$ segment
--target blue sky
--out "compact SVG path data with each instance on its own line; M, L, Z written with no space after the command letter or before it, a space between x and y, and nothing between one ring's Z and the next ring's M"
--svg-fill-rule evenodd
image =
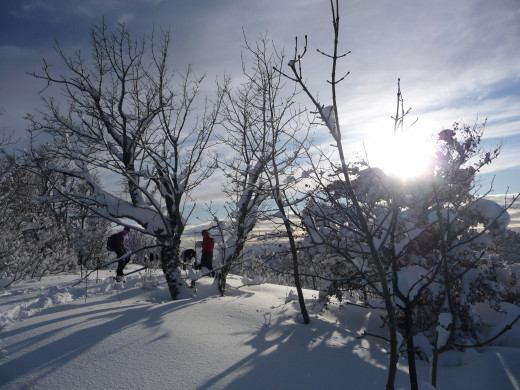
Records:
M410 131L427 133L449 127L455 121L471 122L487 118L485 145L504 143L501 156L486 172L485 180L495 177L494 193L520 190L520 2L516 0L439 0L433 1L411 0L341 0L340 49L352 52L341 65L350 74L343 84L339 96L341 125L347 151L367 150L375 165L384 164L388 151L381 147L392 133L397 79L400 78L406 106L411 107L410 122L418 118L418 122ZM13 132L23 139L26 124L22 116L41 107L38 92L45 86L25 73L41 68L42 58L57 64L58 60L53 50L55 38L68 54L80 49L88 53L90 27L104 16L107 24L112 27L123 20L134 35L149 34L153 28L171 28L173 43L170 50L172 67L182 70L192 63L195 72L208 74L208 88L212 87L212 81L226 72L238 78L240 70L240 53L243 42L242 29L251 41L266 31L276 45L292 53L295 36L309 36L309 59L304 65L311 90L319 94L322 103L329 104L330 94L326 81L330 73L330 63L316 52L317 47L328 52L332 47L331 15L328 0L266 1L250 0L3 0L0 5L0 106L5 111L1 118L0 131Z

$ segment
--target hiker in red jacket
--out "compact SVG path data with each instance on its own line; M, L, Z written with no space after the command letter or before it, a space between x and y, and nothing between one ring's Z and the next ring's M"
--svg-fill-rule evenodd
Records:
M202 233L203 238L202 243L201 267L204 267L211 271L210 275L214 277L212 262L213 258L214 240L210 233L206 230L203 230Z

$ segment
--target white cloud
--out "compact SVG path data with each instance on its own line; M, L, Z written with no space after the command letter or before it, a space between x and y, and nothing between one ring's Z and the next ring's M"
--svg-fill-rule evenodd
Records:
M497 173L503 170L519 167L520 165L520 146L518 146L512 150L507 152L502 151L497 159L491 164L483 167L481 173L485 174L488 173ZM519 180L515 177L515 181ZM511 183L512 186L516 183Z
M32 0L28 1L22 1L20 5L20 9L24 12L37 12L43 10L47 11L53 9L53 5L51 2L43 0Z
M400 77L406 107L413 107L405 124L411 124L418 116L417 131L435 131L450 126L456 120L490 119L484 137L508 140L520 132L518 92L506 89L508 84L520 83L520 54L518 50L520 5L517 0L439 0L434 2L402 1L397 5L393 2L371 2L356 0L340 4L340 52L353 51L339 62L338 75L352 72L338 87L340 119L345 145L351 152L364 153L363 143L392 133L397 78ZM270 0L259 2L237 0L224 2L208 1L169 2L160 0L136 1L99 0L84 2L44 2L39 0L22 2L26 14L39 10L43 19L51 6L56 7L51 16L65 25L69 18L77 24L72 31L82 32L66 51L72 54L81 44L85 53L89 52L88 29L104 15L110 22L127 21L134 36L151 32L153 28L171 28L173 38L170 55L172 68L182 71L189 64L194 64L195 73L209 73L204 88L211 90L213 78L228 72L237 80L240 76L240 52L243 41L242 30L252 42L261 33L267 33L279 47L284 47L287 54L292 56L296 36L302 49L304 34L308 35L309 48L303 63L305 77L311 90L326 105L330 104L331 92L326 80L330 78L330 61L316 52L317 48L330 53L333 41L329 3L312 0L289 2ZM46 46L30 52L14 48L0 48L3 61L0 70L0 105L8 110L1 120L20 130L24 125L20 114L38 107L37 92L44 86L22 73L40 67L42 55L57 63L52 51L53 36L49 34ZM489 169L497 172L517 165L518 148L513 140L504 147L503 155ZM215 178L197 192L198 201L222 200L219 181ZM50 32L37 30L38 23L27 23L26 30L33 36L45 36ZM71 32L64 29L64 35L56 35L58 41L65 40ZM302 95L302 102L309 107L309 101ZM4 65L4 58L11 63L9 67ZM331 139L324 139L324 146L328 145Z

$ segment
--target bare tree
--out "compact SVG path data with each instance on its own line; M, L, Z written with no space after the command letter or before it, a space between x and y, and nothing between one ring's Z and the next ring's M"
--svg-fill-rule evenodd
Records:
M252 59L252 64L249 70L243 61L243 71L246 81L227 96L223 123L227 130L227 135L221 139L234 153L231 158L225 159L219 163L230 182L225 189L229 197L227 229L232 232L221 248L221 268L218 274L220 292L224 293L226 276L241 254L252 230L260 217L264 216L273 202L264 202L270 197L274 199L274 206L281 214L286 212L284 188L290 184L281 182L288 174L300 154L299 150L307 136L300 133L304 124L300 117L303 111L295 107L296 90L292 87L284 97L285 86L280 74L274 71L273 66L280 66L285 60L283 54L275 49L272 42L264 37L260 37L254 46L245 39L245 49ZM287 218L284 219L292 248L294 277L305 324L309 321L300 284L295 241ZM271 203L266 210L261 210L266 203ZM225 225L220 221L219 226Z
M262 95L262 117L263 129L262 136L267 140L266 163L263 168L265 173L267 187L275 206L276 211L273 221L280 220L289 243L293 281L297 291L298 300L304 324L309 324L309 318L304 299L300 274L298 253L294 231L294 225L290 219L291 203L301 201L292 199L291 192L294 196L294 187L297 181L294 175L298 162L305 154L307 150L308 131L310 126L309 122L305 120L304 111L295 106L297 91L295 90L285 98L280 96L285 80L276 69L286 62L284 54L275 51L272 56L266 56L266 45L263 41L261 46L252 50L259 72L258 82Z
M46 82L48 87L58 85L66 98L67 111L62 112L56 98L44 98L46 110L40 117L29 115L32 136L43 132L53 140L46 145L45 153L53 156L53 162L44 168L77 178L91 187L92 195L72 193L55 183L55 190L62 196L84 205L106 219L122 225L122 218L133 220L132 228L156 237L161 248L161 262L172 298L177 299L183 284L178 268L180 241L186 221L194 208L189 195L210 173L212 168L203 162L205 153L210 146L221 98L220 92L215 102L199 101L199 88L203 78L194 76L189 68L185 74L176 74L168 69L169 32L162 32L159 40L152 34L151 38L133 39L123 23L115 31L110 33L104 23L92 27L90 62L80 52L68 57L57 43L56 50L66 69L66 74L54 74L52 67L45 60L41 73L32 72L33 76ZM98 182L95 173L103 179Z
M383 299L387 315L387 320L390 338L390 358L387 385L387 390L393 389L397 370L398 354L397 332L395 312L395 308L383 261L375 243L376 237L370 228L366 213L359 201L351 181L351 174L343 148L337 101L337 86L348 74L341 76L337 74L338 61L347 54L338 53L339 29L339 1L330 0L332 15L332 20L334 32L333 54L320 53L331 59L332 64L331 79L327 82L331 85L332 102L326 106L320 103L307 87L302 74L302 62L307 51L307 41L301 53L296 44L294 58L288 62L292 73L290 75L278 69L283 74L300 85L309 98L333 137L339 157L339 166L335 172L351 203L354 211L349 217L358 230L367 246L368 260L376 273L380 292Z
M222 143L231 152L226 156L222 155L219 159L219 165L225 178L223 190L229 199L225 208L227 215L226 222L217 219L218 226L225 240L220 246L219 256L216 260L220 267L217 273L218 284L220 293L224 296L226 285L226 278L240 257L251 232L256 225L261 214L262 204L269 195L264 186L265 180L263 169L267 161L267 142L264 131L265 121L264 93L259 80L259 74L258 64L253 65L253 71L248 70L243 59L243 73L246 78L245 82L234 89L227 89L225 102L222 112L222 124L227 132L219 137ZM249 54L256 54L248 47Z

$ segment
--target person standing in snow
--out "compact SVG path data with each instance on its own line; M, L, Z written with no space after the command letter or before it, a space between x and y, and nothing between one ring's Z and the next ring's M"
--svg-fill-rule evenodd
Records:
M126 235L130 232L130 229L127 225L123 230L115 235L116 236L115 241L114 250L118 258L120 258L126 254L127 252L124 241ZM116 272L116 281L123 281L124 267L130 262L130 255L126 258L118 261L118 266Z
M214 240L210 233L206 229L201 232L203 237L202 244L201 267L204 267L211 271L210 275L214 277L212 262L213 258Z

